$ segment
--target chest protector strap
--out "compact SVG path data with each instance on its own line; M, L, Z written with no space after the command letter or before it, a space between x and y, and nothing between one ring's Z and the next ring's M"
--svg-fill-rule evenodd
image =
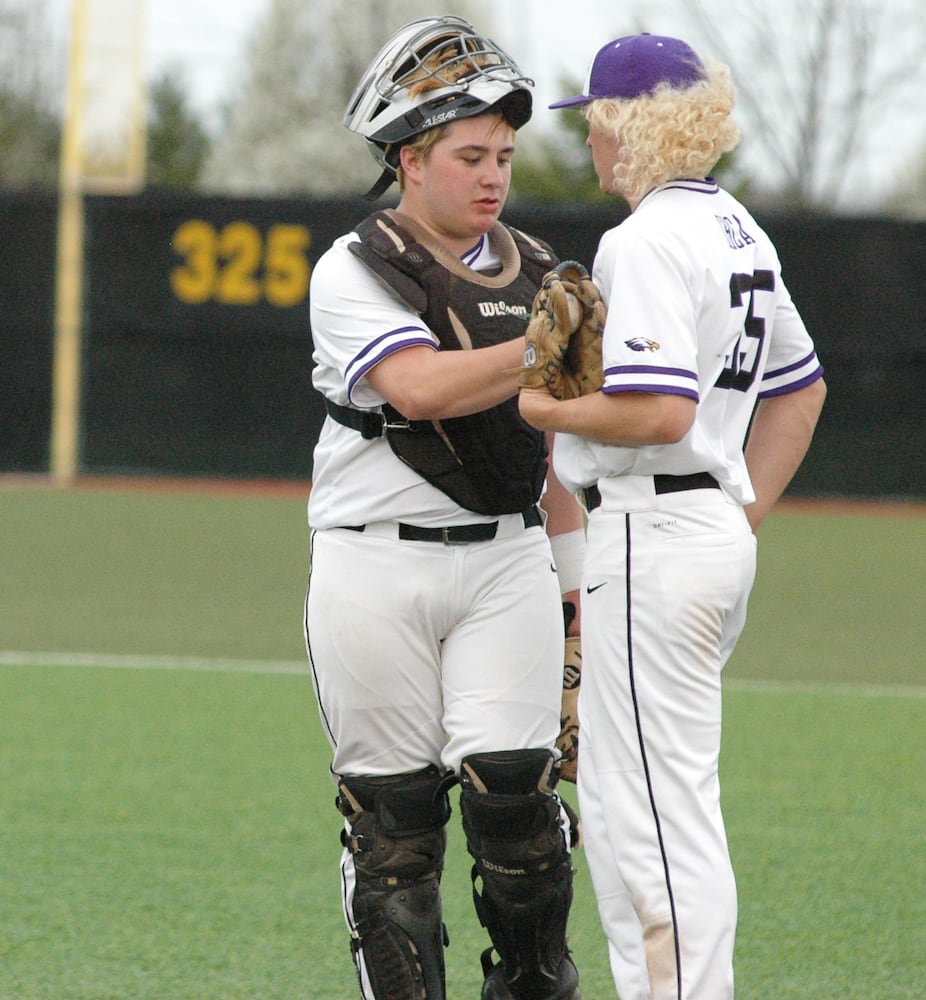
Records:
M477 273L447 251L411 220L390 210L373 213L356 228L361 240L350 245L351 251L417 312L438 339L442 350L465 350L494 345L522 336L530 316L532 301L543 277L559 261L548 246L498 222L490 235L501 254L502 265L498 274ZM526 423L519 414L517 396L478 414L438 421L410 421L387 403L380 414L360 411L328 402L331 417L370 438L384 436L395 454L429 482L465 508L488 516L521 512L539 499L546 470L546 437Z

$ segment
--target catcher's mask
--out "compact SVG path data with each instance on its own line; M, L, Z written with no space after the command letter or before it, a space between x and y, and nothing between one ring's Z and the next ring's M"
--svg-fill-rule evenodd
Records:
M531 119L533 80L525 76L513 60L493 42L478 33L474 27L462 18L448 15L417 19L400 28L382 47L359 82L347 106L342 124L366 139L372 154L383 170L381 178L366 197L372 199L380 196L395 179L401 146L415 136L451 121L497 109L515 130Z

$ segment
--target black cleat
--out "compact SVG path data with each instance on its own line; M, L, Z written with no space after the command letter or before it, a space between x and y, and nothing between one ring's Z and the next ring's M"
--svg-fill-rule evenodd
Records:
M481 1000L581 1000L578 972L571 959L567 956L560 965L555 983L552 979L547 984L527 984L509 983L505 977L503 964L500 962L493 966L487 974L482 989Z

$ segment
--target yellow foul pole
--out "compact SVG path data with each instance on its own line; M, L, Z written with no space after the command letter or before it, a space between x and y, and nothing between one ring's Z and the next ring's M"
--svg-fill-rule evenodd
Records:
M59 175L59 197L56 274L55 331L53 370L50 463L52 474L59 477L70 477L77 471L79 446L80 374L83 257L83 209L81 176L82 88L85 53L87 0L73 0L65 111L62 134L62 148Z
M143 0L72 0L69 56L59 178L59 212L58 216L50 469L54 476L66 479L74 476L80 469L82 333L84 268L84 192L129 193L139 190L144 182L146 98L142 54Z

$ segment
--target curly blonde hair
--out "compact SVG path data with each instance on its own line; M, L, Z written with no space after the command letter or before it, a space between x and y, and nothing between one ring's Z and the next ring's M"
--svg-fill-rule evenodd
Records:
M595 99L585 107L585 117L588 123L614 139L617 146L617 158L609 192L620 194L634 204L656 186L676 178L702 178L707 176L723 154L733 150L739 142L741 132L730 118L735 101L735 91L728 66L711 60L704 60L706 78L681 91L666 84L659 85L652 93L632 99Z

